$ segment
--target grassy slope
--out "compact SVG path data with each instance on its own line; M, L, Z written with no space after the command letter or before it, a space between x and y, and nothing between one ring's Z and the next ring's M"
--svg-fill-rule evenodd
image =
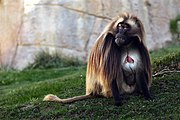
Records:
M71 104L64 105L60 103L56 103L42 102L44 95L51 93L55 94L62 98L65 98L77 95L85 94L85 67L68 67L66 68L55 69L45 70L28 70L19 72L15 71L0 71L0 119L41 119L86 119L84 118L91 119L179 119L180 115L180 74L176 73L155 77L153 79L153 83L151 88L151 92L155 99L151 101L145 101L142 96L132 95L127 95L123 101L124 104L120 107L113 106L113 98L100 98L92 99L81 101ZM174 46L170 49L166 49L154 52L151 54L153 63L154 62L154 58L159 59L162 55L180 52L179 46Z

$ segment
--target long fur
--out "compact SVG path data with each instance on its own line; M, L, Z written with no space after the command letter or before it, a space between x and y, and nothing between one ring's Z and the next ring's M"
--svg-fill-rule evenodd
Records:
M96 41L96 42L91 51L89 58L87 67L86 80L86 95L78 96L71 98L65 99L61 99L56 96L51 94L46 96L45 95L44 101L54 101L64 103L69 103L84 99L91 98L98 95L106 97L112 97L112 92L110 88L110 85L113 79L116 79L119 90L119 91L132 93L135 89L135 86L130 86L126 84L123 80L123 76L122 71L120 64L121 56L121 50L124 49L116 45L114 41L115 29L118 20L122 20L120 18L133 20L135 23L131 22L131 24L134 24L141 28L138 34L137 33L137 37L139 40L139 50L142 57L142 61L145 62L143 67L147 74L146 73L147 78L148 88L150 87L152 81L151 78L151 67L148 50L147 50L144 39L144 29L143 25L139 19L135 16L126 13L119 16L110 22Z

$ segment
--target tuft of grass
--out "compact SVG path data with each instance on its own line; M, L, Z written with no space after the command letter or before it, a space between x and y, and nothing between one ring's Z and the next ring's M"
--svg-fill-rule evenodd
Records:
M77 58L64 56L59 53L49 54L49 53L45 51L42 51L36 55L35 58L34 62L27 67L26 69L44 69L57 68L61 67L74 66L79 66L84 65L84 62L81 61Z
M162 57L158 58L154 58L153 63L153 71L156 72L160 71L164 69L172 70L176 69L180 69L180 65L179 67L180 61L179 62L180 58L180 52L178 53L174 53L165 55Z
M151 61L153 69L153 71L154 73L162 70L165 69L173 70L180 69L180 47L177 43L177 45L172 44L174 45L170 45L168 48L164 48L157 50L156 50L152 52L151 53Z
M178 33L178 30L177 21L180 21L180 15L179 15L174 19L170 20L170 29L171 33L174 33L172 34L177 33Z

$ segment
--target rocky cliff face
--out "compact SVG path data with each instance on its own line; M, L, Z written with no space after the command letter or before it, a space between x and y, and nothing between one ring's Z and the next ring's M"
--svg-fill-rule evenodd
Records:
M167 42L171 41L171 35L169 31L169 20L179 14L180 14L180 0L113 0L109 1L101 0L52 0L24 0L8 1L8 2L1 0L0 5L0 14L1 18L0 27L1 32L0 39L0 65L7 67L12 67L16 69L22 69L30 63L33 62L34 56L37 53L42 50L50 51L50 53L59 52L65 55L77 57L80 59L85 60L87 59L89 52L96 39L100 34L103 29L110 20L111 18L116 16L120 13L125 12L130 12L136 15L143 21L145 28L147 45L150 50L157 48L163 47Z

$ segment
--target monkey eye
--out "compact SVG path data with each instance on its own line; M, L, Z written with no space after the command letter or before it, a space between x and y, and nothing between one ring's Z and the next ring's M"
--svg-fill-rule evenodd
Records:
M119 28L122 28L122 24L120 22L118 25Z
M121 28L125 29L129 29L131 27L129 25L125 23L126 24L120 23L119 23L117 27L120 29L123 29Z
M128 29L129 27L129 25L128 24L124 24L124 29Z

